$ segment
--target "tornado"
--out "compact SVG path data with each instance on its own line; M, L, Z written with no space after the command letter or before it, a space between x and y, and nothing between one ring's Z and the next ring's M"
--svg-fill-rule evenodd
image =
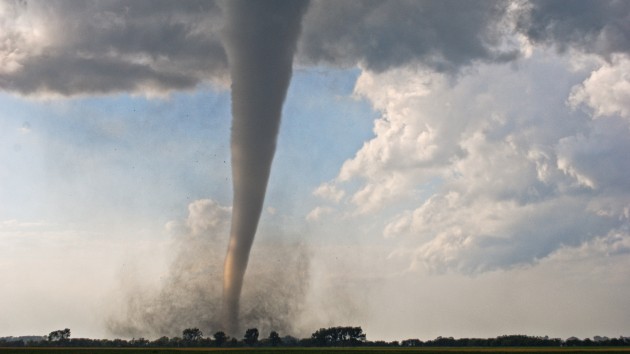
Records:
M232 0L224 2L227 19L223 34L223 40L228 59L232 84L232 100L231 157L233 184L233 205L230 236L224 267L223 294L223 322L226 331L233 334L239 332L239 302L250 251L252 246L263 205L280 125L282 108L292 74L292 63L301 27L301 20L309 3L305 0L285 1L281 0L261 1Z

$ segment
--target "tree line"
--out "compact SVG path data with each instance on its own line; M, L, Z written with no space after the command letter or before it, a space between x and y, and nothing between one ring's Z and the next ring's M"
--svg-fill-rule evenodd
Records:
M354 347L358 346L381 347L530 347L591 346L630 346L630 337L611 338L596 336L592 340L588 338L582 339L574 337L566 339L521 335L507 335L494 338L468 338L438 337L433 340L408 339L400 341L368 341L361 327L346 326L322 328L314 332L310 337L299 339L288 335L283 337L276 331L271 331L267 337L261 338L257 328L251 328L246 330L242 338L231 337L222 331L218 331L209 336L205 336L199 328L187 328L182 331L182 335L170 338L165 336L151 341L144 338L134 338L130 340L120 339L105 339L71 338L71 330L67 328L50 332L49 336L9 337L0 338L0 347L40 346L45 347L53 346L66 347L274 347L279 346L302 347Z

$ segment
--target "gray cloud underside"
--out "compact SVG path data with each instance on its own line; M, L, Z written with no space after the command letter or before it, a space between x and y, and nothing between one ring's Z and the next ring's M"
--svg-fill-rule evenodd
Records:
M3 0L0 24L0 86L3 90L24 94L53 93L65 95L110 93L119 91L134 92L167 92L173 90L191 89L204 82L224 82L228 78L226 54L220 39L224 13L221 3L197 0L176 1L82 1L68 0L46 1L21 1ZM500 1L339 1L321 0L312 2L303 24L303 34L298 47L298 62L302 65L362 66L377 72L412 63L419 63L433 70L451 72L476 62L504 62L519 58L519 48L511 40L515 32L524 34L534 43L555 45L561 50L573 48L605 56L629 50L630 4L618 1L571 1L571 7L560 1L537 1L521 5Z
M607 58L616 53L627 53L630 49L630 2L624 1L579 0L569 3L559 0L531 0L531 10L523 14L517 23L519 30L525 33L529 39L536 43L543 43L556 46L561 52L571 48L575 48L586 52L599 54Z
M14 22L6 19L0 22L4 27L5 48L0 47L0 54L6 58L12 55L15 69L9 72L0 72L0 86L5 90L27 94L52 92L64 95L103 93L122 91L163 91L189 89L204 81L223 79L227 76L227 62L225 52L218 36L222 23L221 10L214 2L190 0L174 2L160 1L52 1L6 2L6 6L16 15ZM8 46L6 38L11 38Z
M392 67L418 62L439 71L451 71L476 60L489 61L505 61L515 59L519 53L513 50L502 50L498 48L502 35L501 20L506 14L508 2L488 1L477 2L455 1L318 1L313 3L305 20L299 58L305 63L350 66L360 63L375 71L382 71Z

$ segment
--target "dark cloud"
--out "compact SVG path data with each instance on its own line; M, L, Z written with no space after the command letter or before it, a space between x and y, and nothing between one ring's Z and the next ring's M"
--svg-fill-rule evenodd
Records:
M82 1L67 0L63 1L32 1L9 6L17 18L12 22L6 19L2 24L6 32L0 38L18 38L3 48L5 52L15 53L14 70L0 73L0 88L27 94L52 92L64 95L102 93L121 91L166 91L193 88L202 81L225 78L227 74L227 59L217 34L222 26L221 10L213 1L188 0L175 2L161 1Z
M189 0L176 2L139 0L88 1L58 0L11 4L12 12L23 21L0 22L5 32L0 36L7 48L0 48L0 54L9 53L20 54L11 60L13 70L0 72L0 87L5 90L28 94L53 92L65 95L101 93L120 91L142 92L151 90L160 92L193 88L201 82L227 79L227 63L226 54L219 38L223 23L223 8L213 1ZM319 1L312 4L304 24L304 35L299 46L299 61L306 65L322 63L337 66L353 66L360 63L373 70L380 71L392 67L419 62L438 71L452 71L476 61L507 61L517 57L517 50L500 48L507 29L502 23L508 3L493 1L472 2L468 1Z
M5 81L7 88L24 94L52 92L63 95L108 93L114 91L138 91L144 89L150 91L160 91L191 88L200 82L200 78L189 74L169 70L161 71L149 64L140 64L109 57L83 58L62 53L58 55L47 55L30 58L21 64L26 68Z
M163 92L193 88L203 82L228 81L227 57L220 38L224 22L224 4L213 1L193 0L176 1L124 0L97 1L55 0L4 1L0 23L0 89L27 94L55 92L64 95L118 92ZM556 46L561 52L571 48L608 57L615 53L626 53L630 47L630 3L623 1L578 0L568 3L557 0L523 2L450 0L436 1L387 0L343 1L319 0L311 3L303 24L303 32L298 47L298 60L301 65L326 65L350 67L358 64L377 72L410 64L419 64L433 70L449 73L478 62L507 62L518 58L521 50L514 34L522 34L534 44Z
M576 48L582 51L608 56L615 53L627 53L630 49L630 2L614 0L581 0L568 2L560 0L532 0L529 11L524 12L518 22L518 29L524 33L535 43L542 43L556 46L561 52L571 48Z
M463 1L459 0L437 1L333 1L321 0L312 3L304 23L304 31L300 46L299 57L304 64L327 64L349 66L361 63L371 70L379 71L411 63L421 63L426 66L441 71L451 71L475 61L507 61L517 57L518 51L501 48L501 40L507 29L500 23L506 14L509 3L497 1Z

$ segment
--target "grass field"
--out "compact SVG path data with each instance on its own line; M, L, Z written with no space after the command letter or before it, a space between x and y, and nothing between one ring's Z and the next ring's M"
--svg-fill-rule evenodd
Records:
M64 353L77 354L183 354L188 353L193 354L224 352L231 354L247 353L266 354L276 353L285 354L313 354L322 353L345 354L367 353L374 354L386 354L403 353L408 354L417 353L421 354L458 353L563 353L630 353L630 347L582 347L560 348L481 348L477 347L467 348L222 348L218 349L208 348L93 348L30 348L0 348L0 354L60 354Z

